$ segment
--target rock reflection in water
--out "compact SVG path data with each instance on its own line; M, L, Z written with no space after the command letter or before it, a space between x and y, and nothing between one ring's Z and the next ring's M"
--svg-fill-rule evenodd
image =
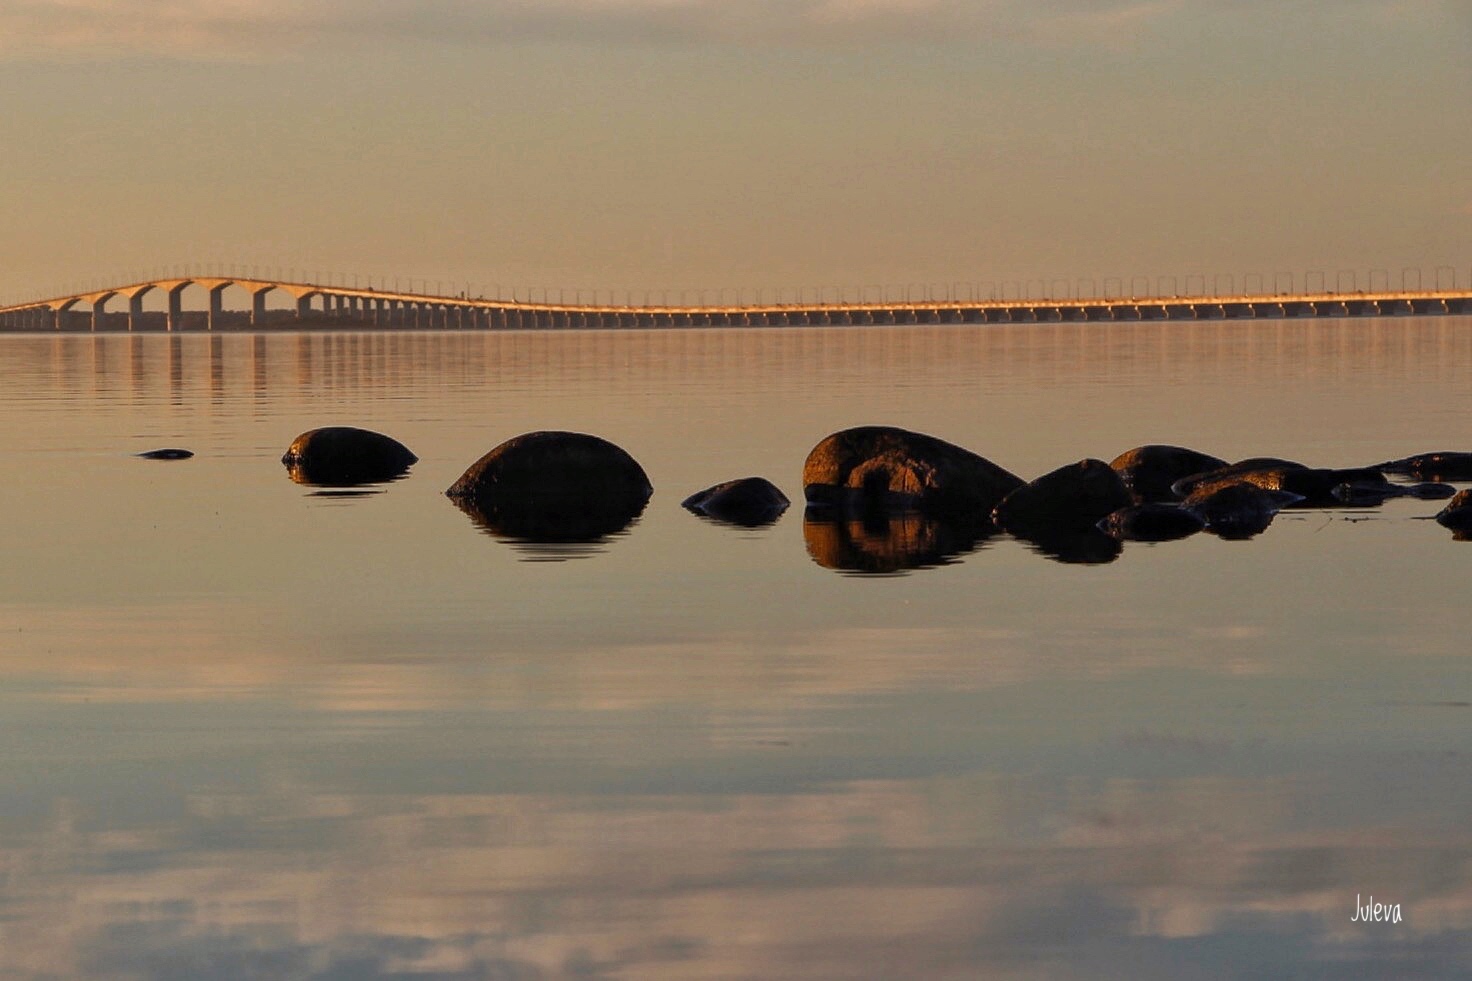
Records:
M803 532L809 554L819 566L840 571L865 574L891 574L949 564L959 556L979 548L995 531L993 525L947 521L917 512L883 513L844 517L826 509L809 508L804 516Z
M451 498L477 527L491 536L516 543L520 550L541 559L571 558L595 553L602 550L575 547L602 543L628 529L643 512L644 504L631 508L627 502L601 501L552 495Z
M401 480L408 476L407 469L400 473L390 476L378 476L368 479L360 479L355 476L344 476L337 471L320 469L307 464L292 464L285 467L290 481L303 486L325 488L351 488L369 485L383 485Z
M1045 528L1031 529L1025 533L1017 531L1011 532L1015 537L1040 555L1065 564L1101 565L1115 561L1123 553L1123 545L1119 540L1096 528L1079 528L1066 525L1051 529Z
M365 497L377 496L385 492L381 489L321 489L309 492L308 497L332 500L350 500Z

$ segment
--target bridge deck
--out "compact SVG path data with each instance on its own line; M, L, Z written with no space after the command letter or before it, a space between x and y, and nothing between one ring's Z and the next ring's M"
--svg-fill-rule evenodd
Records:
M1186 296L970 299L750 304L637 304L541 302L438 295L249 278L191 277L145 281L0 308L0 327L23 330L108 329L126 321L125 329L145 329L159 320L164 330L225 326L290 327L294 322L326 318L359 325L419 327L638 327L714 325L854 325L892 323L996 323L1052 321L1119 321L1418 315L1472 313L1472 289ZM187 317L180 296L191 285L207 292L209 310ZM224 310L222 292L233 285L251 295L251 310L242 312ZM296 310L267 315L265 296L278 290L294 298ZM168 312L143 312L143 297L154 290L168 297ZM109 302L123 299L126 311L108 311Z

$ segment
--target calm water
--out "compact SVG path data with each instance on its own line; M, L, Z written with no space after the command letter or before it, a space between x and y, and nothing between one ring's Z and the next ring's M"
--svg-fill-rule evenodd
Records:
M767 529L719 527L681 511L681 498L720 479L761 473L798 499L804 455L829 431L869 422L907 426L968 446L1025 477L1148 442L1177 442L1229 458L1270 454L1341 467L1440 449L1472 450L1472 320L1446 318L1301 323L501 334L0 337L3 540L0 567L0 979L435 979L1449 977L1472 973L1472 617L1465 591L1472 548L1427 519L1440 503L1396 500L1379 509L1287 512L1255 540L1132 545L1103 565L1060 564L1005 536L900 575L863 575L827 568L798 507ZM467 465L507 436L546 427L594 432L627 448L649 471L656 497L633 528L596 546L550 549L490 537L441 495ZM329 424L363 425L399 437L422 458L409 477L364 496L324 495L289 482L278 458L297 432ZM1369 896L1400 907L1400 924L1352 922ZM171 444L196 450L195 460L161 464L130 454Z

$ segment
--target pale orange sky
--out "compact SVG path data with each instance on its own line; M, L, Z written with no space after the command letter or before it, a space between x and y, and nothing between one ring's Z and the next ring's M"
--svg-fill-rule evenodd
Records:
M784 288L1173 276L1352 270L1454 269L1472 279L1472 5L1463 0L1345 0L1337 3L1096 0L547 0L536 5L375 0L185 2L22 0L0 8L0 303L173 264L215 262L488 285L619 290Z

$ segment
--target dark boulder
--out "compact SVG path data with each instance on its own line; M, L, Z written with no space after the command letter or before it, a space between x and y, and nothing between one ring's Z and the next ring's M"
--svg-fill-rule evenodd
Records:
M1040 531L1060 529L1095 530L1096 523L1110 514L1135 502L1118 473L1101 460L1086 459L1079 462L1056 469L1011 492L994 509L993 518L1001 528L1020 537L1027 537Z
M170 461L190 459L195 455L191 450L178 448L160 448L135 454L139 457L144 459Z
M321 486L349 486L393 480L405 474L418 458L401 443L383 434L352 427L326 427L302 433L292 443L281 459L293 481L303 484Z
M804 495L811 506L835 508L841 513L917 510L941 516L985 515L1009 492L1022 485L1021 479L977 454L934 437L897 428L872 426L848 429L830 435L816 445L806 459L803 472Z
M1250 538L1264 531L1282 508L1302 500L1299 495L1285 491L1266 489L1251 483L1241 482L1220 486L1212 484L1200 487L1184 501L1184 506L1198 515L1205 523L1208 530L1224 538L1235 539Z
M1126 508L1113 512L1098 523L1099 530L1115 538L1129 541L1160 542L1181 539L1196 533L1205 528L1205 520L1193 511L1177 505L1155 502Z
M598 437L578 433L545 431L519 435L497 446L470 467L446 492L476 523L496 534L533 541L559 542L590 541L620 531L644 510L653 489L642 467L623 449Z
M1436 521L1446 527L1460 533L1472 532L1472 490L1462 490L1451 499L1442 511L1435 516Z
M762 477L748 477L722 483L696 493L682 501L682 507L695 513L725 523L746 527L761 527L774 523L788 508L790 501L774 484Z
M1186 477L1227 467L1227 461L1190 449L1169 445L1152 444L1131 449L1111 461L1110 466L1118 473L1138 503L1176 500L1176 495L1171 488L1174 483Z
M1472 480L1472 452L1435 452L1422 454L1380 464L1378 469L1384 472L1406 476L1417 480L1450 481Z

